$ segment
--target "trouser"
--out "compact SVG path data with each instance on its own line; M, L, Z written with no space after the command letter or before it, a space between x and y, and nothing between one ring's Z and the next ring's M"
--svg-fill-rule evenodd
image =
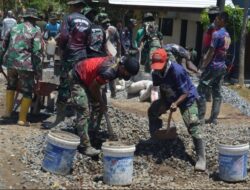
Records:
M200 127L200 123L198 117L198 110L196 102L195 101L192 105L186 108L180 108L181 114L184 121L185 125L187 128L189 133L193 138L200 139L202 138L202 133ZM161 119L160 120L160 116L168 110L170 109L171 103L161 99L158 100L154 101L151 105L148 110L149 126L149 128L151 136L153 135L155 131L161 128L163 123Z
M75 111L76 113L76 126L77 134L80 136L82 145L89 146L90 144L90 142L88 132L89 109L89 103L88 90L80 84L76 81L78 80L72 80L70 81L71 85L70 92L71 92L70 103Z
M59 86L58 87L58 95L57 102L66 103L67 101L70 97L70 80L69 75L70 69L71 71L73 67L76 62L74 61L63 61L61 65L60 82Z
M7 72L8 79L7 86L7 90L11 90L15 91L18 89L22 93L24 98L32 98L32 94L34 89L34 72L32 71L23 71L15 69L8 69Z
M207 89L211 89L212 93L212 107L211 114L210 118L217 119L218 115L219 115L220 107L222 100L221 90L223 82L223 79L226 73L226 69L224 68L216 69L206 68L206 70L202 73L201 78L199 84L197 88L199 95L200 96L198 101L199 115L199 119L204 119L206 111L206 95Z

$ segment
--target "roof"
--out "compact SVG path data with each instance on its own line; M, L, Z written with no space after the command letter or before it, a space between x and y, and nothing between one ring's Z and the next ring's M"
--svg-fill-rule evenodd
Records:
M164 7L169 7L188 8L205 8L211 6L216 6L217 0L176 0L108 0L110 4L123 5L141 6L145 6ZM233 5L232 0L226 0L226 5Z

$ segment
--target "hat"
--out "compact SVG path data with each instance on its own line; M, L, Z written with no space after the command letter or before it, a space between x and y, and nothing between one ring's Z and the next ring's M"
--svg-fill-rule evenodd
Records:
M152 63L151 68L154 70L160 70L165 66L167 59L167 52L164 50L166 49L160 48L158 49L153 52L152 59Z
M143 19L144 22L149 21L154 21L155 20L153 14L149 12L148 12L144 14Z
M27 8L23 15L23 18L32 18L40 20L38 16L37 10L33 8Z
M83 0L68 0L67 4L70 5L81 3L85 3L85 1Z
M121 64L124 65L125 69L130 73L128 74L135 75L138 73L139 69L139 63L137 59L127 56L125 56L121 58Z

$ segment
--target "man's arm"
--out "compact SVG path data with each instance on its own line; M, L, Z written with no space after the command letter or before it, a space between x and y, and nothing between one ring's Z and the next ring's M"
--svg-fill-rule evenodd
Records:
M208 64L212 61L214 54L215 49L212 47L210 47L208 51L204 57L203 62L201 66L201 70L202 69L206 68Z

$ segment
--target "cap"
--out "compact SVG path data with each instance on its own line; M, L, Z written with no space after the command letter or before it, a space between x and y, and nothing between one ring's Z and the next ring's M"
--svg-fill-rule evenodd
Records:
M83 0L68 0L67 4L70 5L81 3L85 3L85 1Z
M160 70L165 66L167 59L167 52L164 50L166 49L160 48L158 49L153 52L152 59L152 63L151 68L154 70Z
M138 73L140 65L139 67L139 63L138 60L129 56L125 56L121 58L121 64L124 65L125 69L132 75L136 75Z

